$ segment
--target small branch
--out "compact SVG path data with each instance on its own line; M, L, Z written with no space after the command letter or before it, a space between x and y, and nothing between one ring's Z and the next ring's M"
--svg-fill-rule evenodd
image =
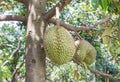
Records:
M6 82L10 82L7 77L5 78Z
M2 46L14 48L14 46L4 42L5 43L1 43L0 46L1 47Z
M80 31L80 28L79 27L77 28L69 24L63 23L65 22L60 22L60 26L62 26L69 30L74 31L74 30L79 31ZM55 19L51 19L47 21L50 23L52 23L56 25L56 20Z
M114 81L120 80L120 78L116 78L111 75L97 71L98 70L93 70L93 69L89 67L89 70L93 73L97 75L102 75L100 76L111 78L109 79L116 80Z
M17 67L16 68L13 73L12 77L11 82L15 82L16 77L15 79L15 77L19 69L23 66L24 62L23 62Z
M69 24L65 24L64 22L60 22L60 25L71 31L79 31L84 30L81 25L81 27L75 27ZM85 30L87 30L95 28L95 27L104 23L110 20L110 16L109 16L104 19L102 19L94 24L95 25L90 26L86 26ZM51 19L47 21L50 23L56 24L56 20L55 19Z
M0 21L20 21L26 24L27 20L27 17L23 16L11 15L6 15L4 16L0 16Z
M11 54L9 58L11 59L15 54L16 56L16 54L20 48L20 46L21 42L19 40L17 47ZM7 59L2 65L3 68L9 61Z
M111 75L101 72L100 72L96 70L91 69L93 68L88 67L90 71L91 72L97 75L98 75L109 78L109 79L116 80L114 81L120 80L120 78L116 78ZM79 65L81 63L77 61L78 60L73 59L73 61Z
M120 39L116 38L119 36L109 36L109 37L114 39L120 42Z
M44 15L44 19L47 20L51 18L55 15L55 8L58 7L59 7L60 12L67 4L68 4L73 0L62 0L58 3L50 10Z
M103 24L108 21L110 20L110 16L109 14L106 18L102 19L94 24L94 25L90 27L93 28L94 28L98 25Z
M12 58L18 51L20 48L21 41L19 39L17 47L12 53L10 57Z

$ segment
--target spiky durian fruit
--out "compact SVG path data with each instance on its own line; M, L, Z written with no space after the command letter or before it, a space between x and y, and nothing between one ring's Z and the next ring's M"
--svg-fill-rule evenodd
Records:
M89 43L89 49L88 53L87 53L85 58L84 61L85 63L89 65L93 63L95 61L96 57L96 51L94 47Z
M77 49L74 57L77 61L82 62L85 58L87 53L86 53L88 49L87 50L88 46L87 44L86 46L86 41L82 40L77 40L76 42L75 40L76 49Z
M75 59L79 62L84 62L89 65L93 63L95 61L96 55L96 50L95 49L88 41L84 40L79 40L75 41L75 44L77 48L76 52L74 56L74 60Z
M54 26L56 27L52 27L48 29L45 33L44 38L44 44L43 42L44 46L45 52L49 59L53 62L59 65L61 65L68 62L69 61L73 58L76 48L74 42L74 41L70 33L64 28L60 26Z

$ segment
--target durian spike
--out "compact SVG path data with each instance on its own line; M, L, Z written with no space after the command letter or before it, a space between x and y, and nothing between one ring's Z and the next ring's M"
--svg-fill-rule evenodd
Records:
M60 26L59 14L59 7L56 7L56 25L59 26Z

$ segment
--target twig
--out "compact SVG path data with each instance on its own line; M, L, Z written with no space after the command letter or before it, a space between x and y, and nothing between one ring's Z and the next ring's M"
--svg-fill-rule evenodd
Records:
M111 78L109 79L116 80L114 81L120 80L120 78L116 78L111 75L97 71L98 70L93 70L93 69L89 67L89 70L93 73L97 75L102 75L100 76Z
M11 82L15 82L15 77L18 71L23 65L25 62L23 62L17 67L16 68L13 73L12 77Z
M8 82L10 82L6 76L5 80Z
M106 77L115 81L120 80L120 78L116 78L111 75L101 72L100 72L97 70L93 70L92 68L88 67L88 68L90 71L91 72L97 75L99 75L105 77ZM73 59L73 61L79 65L81 63L77 61L78 60Z
M109 36L109 37L114 39L120 42L120 39L116 38L119 36Z
M9 47L14 48L14 46L4 42L5 43L1 43L0 46L1 48L1 46L5 46Z
M17 51L18 52L20 48L20 43L21 43L19 39L17 47L11 54L9 58L11 59L15 54L16 56ZM9 61L7 59L2 65L3 68Z
M77 31L74 31L78 39L81 40L82 38Z

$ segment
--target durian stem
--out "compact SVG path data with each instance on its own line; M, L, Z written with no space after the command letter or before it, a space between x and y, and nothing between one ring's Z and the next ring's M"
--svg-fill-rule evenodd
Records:
M60 26L59 14L59 7L56 7L56 25L59 26Z
M77 31L74 30L75 34L79 40L82 40L82 38Z

